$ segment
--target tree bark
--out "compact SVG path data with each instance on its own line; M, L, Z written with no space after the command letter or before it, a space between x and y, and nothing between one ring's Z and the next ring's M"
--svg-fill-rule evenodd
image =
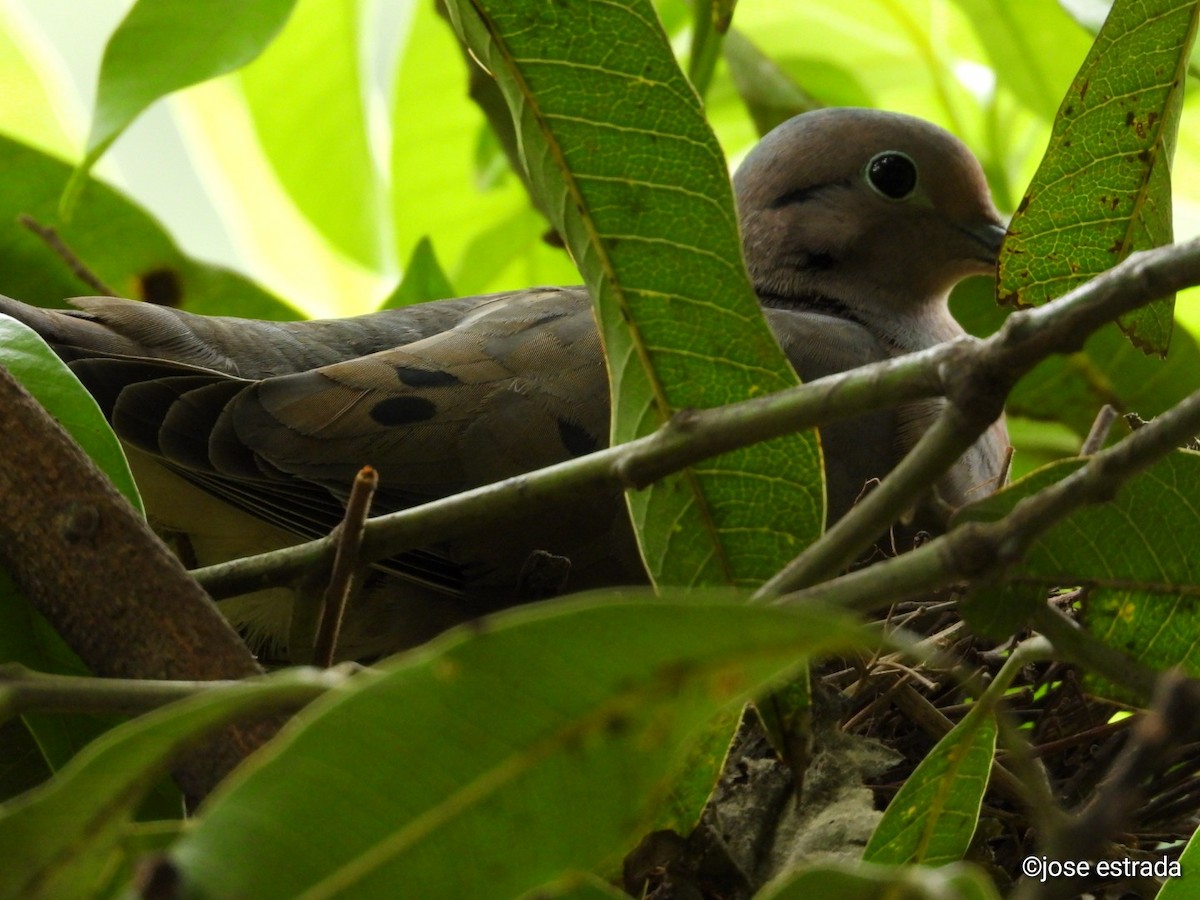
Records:
M262 674L260 666L199 585L79 447L5 369L0 369L0 560L23 593L94 673L101 676L182 680L228 680ZM273 717L226 727L180 761L173 773L190 804L197 802L252 750L270 738L282 721Z

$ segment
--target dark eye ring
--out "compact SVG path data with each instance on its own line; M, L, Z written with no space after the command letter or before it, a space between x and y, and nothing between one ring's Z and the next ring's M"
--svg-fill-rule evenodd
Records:
M881 152L872 157L866 166L865 173L868 183L877 193L891 200L905 200L915 191L918 181L918 174L915 162L905 153L895 150Z

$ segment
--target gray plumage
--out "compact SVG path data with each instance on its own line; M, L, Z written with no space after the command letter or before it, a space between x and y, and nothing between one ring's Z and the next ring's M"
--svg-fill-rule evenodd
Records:
M152 518L169 532L186 532L201 563L326 532L340 517L341 501L358 468L369 463L381 474L375 511L398 509L590 452L607 444L609 405L603 355L587 294L582 288L538 288L486 296L439 301L342 320L282 323L195 316L177 310L108 298L75 299L75 311L40 310L0 297L0 309L41 332L92 392L130 452ZM910 117L865 110L828 110L793 118L763 139L734 178L749 273L770 325L802 379L808 380L929 346L962 333L947 309L946 296L957 280L992 270L1003 231L978 163L964 146L945 131ZM522 567L537 549L570 559L568 590L644 579L621 499L603 492L565 497L561 513L493 524L443 545L405 555L387 564L400 577L373 585L346 630L346 655L382 652L423 639L452 621L522 599ZM823 427L831 519L844 514L869 480L884 476L922 433L939 406L934 400ZM989 491L998 479L1008 437L1000 421L936 487L940 499L955 506ZM233 616L280 639L288 612L243 605ZM240 509L221 521L210 496Z

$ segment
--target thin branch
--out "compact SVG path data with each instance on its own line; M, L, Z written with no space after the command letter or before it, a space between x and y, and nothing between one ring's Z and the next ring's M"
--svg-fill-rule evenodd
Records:
M941 388L937 373L939 364L950 355L957 342L825 378L761 398L706 411L682 410L654 434L591 454L405 510L370 519L365 527L362 558L372 562L455 537L474 525L518 512L529 516L537 507L558 502L564 494L606 485L614 492L641 488L669 474L729 450L879 408L936 396ZM327 537L264 554L194 570L192 575L217 599L288 582L333 549L334 541Z
M760 588L757 597L765 597L813 585L840 572L909 508L999 416L1005 401L1017 381L1049 355L1077 352L1092 332L1125 313L1200 279L1200 239L1133 255L1118 266L1060 298L1039 308L1014 312L995 335L974 345L955 343L939 371L949 405L902 463L825 535Z
M1088 803L1077 815L1045 835L1042 852L1050 860L1092 860L1102 856L1107 842L1134 821L1145 797L1147 782L1170 763L1179 748L1200 736L1200 682L1172 670L1161 676L1155 690L1152 708L1139 719L1129 740L1112 765L1108 774ZM1084 882L1066 877L1040 881L1025 875L1018 883L1014 896L1023 900L1046 900L1077 895Z
M1102 448L1115 421L1118 414L1115 408L1109 404L1104 404L1097 415L1087 436L1081 446L1080 456L1089 456Z
M773 599L759 597L760 601L788 604L823 603L861 612L868 612L961 580L994 579L1008 566L1020 560L1041 534L1086 504L1106 501L1128 479L1175 449L1182 440L1200 430L1200 390L1114 446L1092 456L1087 463L1062 480L1022 500L1009 514L994 522L969 522L911 552L798 592ZM1144 690L1145 683L1133 673L1119 683L1133 690Z
M823 539L814 543L759 588L757 596L770 596L814 584L842 570L910 509L916 497L912 487L919 484L923 492L949 469L981 434L959 415L956 407L948 406L893 471L871 492L828 530Z
M345 515L335 534L337 545L329 586L325 594L314 650L313 665L326 668L332 665L345 609L350 595L355 573L359 566L363 534L372 499L378 484L378 473L367 465L357 475L352 486Z
M18 223L39 237L68 267L73 275L98 295L113 297L118 296L64 241L53 226L43 225L27 214L19 214Z
M246 680L214 680L198 681L108 678L73 676L36 672L16 663L0 666L0 722L29 713L54 713L129 716L137 716L176 701L245 684ZM293 684L280 699L280 709L294 711L341 684L361 670L359 666L347 665L323 670L291 668L297 679L307 671L308 675L303 684Z
M1157 671L1129 657L1100 640L1053 604L1047 603L1038 607L1032 618L1032 625L1053 644L1060 658L1080 666L1130 690L1146 701L1151 697L1159 675Z

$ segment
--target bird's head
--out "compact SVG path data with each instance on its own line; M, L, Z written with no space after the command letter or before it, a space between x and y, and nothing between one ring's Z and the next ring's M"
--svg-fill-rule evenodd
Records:
M857 315L884 304L892 314L903 315L943 303L951 287L966 276L993 272L1005 228L994 206L979 162L962 142L939 127L911 116L865 109L827 109L799 115L770 131L747 157L733 177L749 274L765 303L785 306L789 299L824 298L847 305Z

